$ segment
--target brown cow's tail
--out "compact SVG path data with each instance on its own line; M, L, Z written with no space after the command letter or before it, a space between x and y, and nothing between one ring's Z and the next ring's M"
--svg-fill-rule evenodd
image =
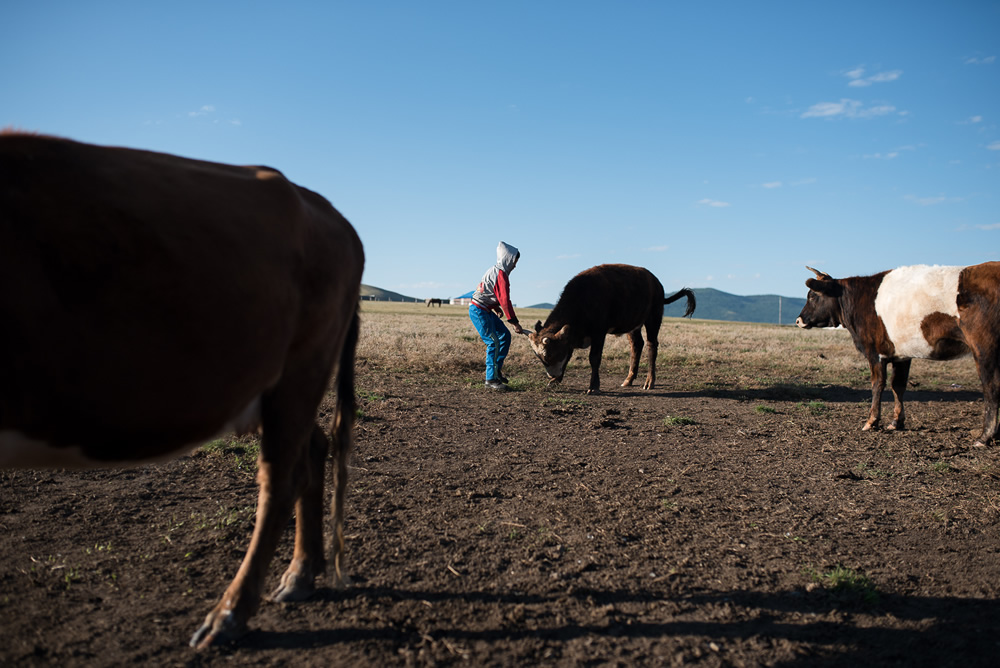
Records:
M693 291L688 288L683 288L673 295L664 299L664 303L669 304L683 297L687 297L687 307L683 317L688 317L692 315L696 307L696 300Z
M333 548L334 586L339 589L347 583L343 567L344 543L344 512L348 478L347 467L353 444L353 428L356 411L355 382L355 355L358 339L360 318L356 307L340 356L337 375L337 394L334 424L331 434L332 442L334 489L332 513L334 521Z

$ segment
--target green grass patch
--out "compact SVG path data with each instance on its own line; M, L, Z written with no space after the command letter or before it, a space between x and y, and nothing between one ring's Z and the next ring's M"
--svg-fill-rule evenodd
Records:
M813 415L820 415L826 412L828 409L825 403L819 400L814 400L807 403L805 402L800 402L798 406Z
M823 573L811 572L813 581L819 584L827 591L847 602L866 605L875 605L879 599L879 594L875 585L866 575L850 568L839 565Z
M681 426L698 424L693 418L681 416L668 416L664 418L663 423L666 426Z

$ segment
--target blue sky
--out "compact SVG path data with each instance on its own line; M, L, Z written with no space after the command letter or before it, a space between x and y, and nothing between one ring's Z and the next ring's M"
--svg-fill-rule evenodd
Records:
M837 276L862 275L905 264L972 264L1000 257L1000 2L439 2L57 2L16 0L6 6L0 28L0 124L97 143L129 146L224 162L269 165L325 196L354 223L366 247L365 283L419 297L449 297L471 290L493 261L499 239L521 248L522 259L511 280L515 304L553 303L570 277L596 263L621 262L649 267L671 292L683 286L710 287L737 294L805 295L806 263Z

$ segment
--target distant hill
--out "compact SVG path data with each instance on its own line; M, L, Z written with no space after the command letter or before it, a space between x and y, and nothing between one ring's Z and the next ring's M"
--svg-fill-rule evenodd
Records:
M741 296L727 293L711 288L694 288L694 292L697 304L693 317L700 319L779 324L779 299L781 317L780 324L793 324L799 313L805 304L805 298L784 297L773 295ZM686 299L682 298L676 302L665 307L665 315L671 317L681 317L686 307Z
M778 323L780 299L781 324L793 324L805 303L805 298L781 297L774 295L743 296L730 294L711 288L694 288L697 306L693 317L701 319L763 323ZM409 302L420 302L424 300L366 285L361 285L361 294L363 298L372 298L382 301ZM678 301L666 306L664 315L671 317L681 317L686 307L686 300L682 298ZM519 308L551 310L554 305L550 303L540 303L535 305Z
M362 284L361 287L361 298L372 298L379 301L408 302L417 302L424 301L415 298L406 296L379 288Z

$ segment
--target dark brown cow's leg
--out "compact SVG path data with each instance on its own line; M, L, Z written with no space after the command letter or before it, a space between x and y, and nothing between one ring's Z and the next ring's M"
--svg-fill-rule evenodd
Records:
M302 472L305 488L295 505L296 527L295 547L293 558L278 587L272 594L273 600L283 602L304 600L315 592L315 579L325 571L326 563L323 540L323 528L325 465L330 443L321 429L315 425L310 440L306 467Z
M654 388L656 377L656 361L658 353L658 340L656 331L651 331L647 327L648 349L648 367L647 378L643 388L645 390L650 390Z
M894 413L892 422L887 427L888 430L901 430L905 429L905 418L903 402L903 396L907 385L911 364L911 360L907 360L894 361L892 365L893 370L891 384L894 397Z
M629 371L625 379L622 384L622 387L626 387L631 386L637 374L643 348L644 344L640 328L629 333L630 349Z
M244 633L248 619L255 613L259 605L267 569L308 476L305 470L310 464L309 451L315 411L326 385L323 365L317 362L315 367L300 373L286 372L278 386L262 398L261 413L262 435L257 477L259 489L255 528L244 559L234 579L191 640L191 645L200 648L232 641Z
M644 390L650 390L654 388L656 377L656 360L658 353L658 335L660 327L662 323L662 309L654 309L649 318L645 324L647 343L648 343L648 369L646 381L643 387Z
M602 359L604 342L604 337L595 337L591 344L589 355L589 360L591 368L591 376L589 388L587 394L599 393L600 389L600 377L599 372Z
M884 359L878 358L874 358L870 360L872 380L872 402L869 417L862 429L866 431L874 428L878 428L880 418L881 404L881 396L885 388L888 362Z

